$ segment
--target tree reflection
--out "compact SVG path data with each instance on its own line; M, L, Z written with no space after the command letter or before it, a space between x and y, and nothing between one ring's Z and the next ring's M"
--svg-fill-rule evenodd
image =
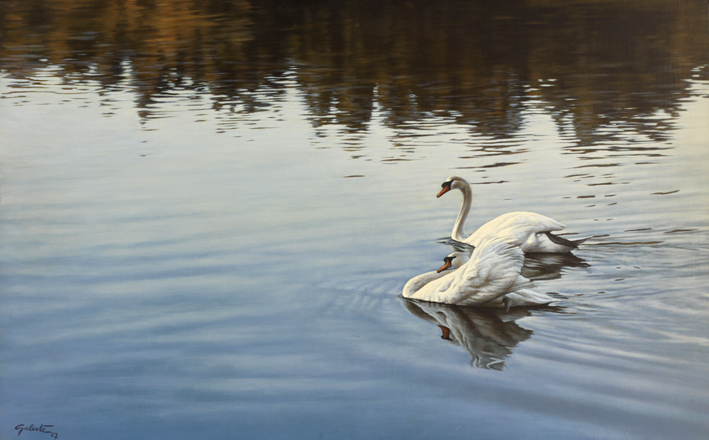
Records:
M682 100L690 94L687 81L694 68L708 64L707 9L701 2L516 0L508 2L460 1L426 2L422 1L234 0L104 0L6 0L1 3L0 21L2 70L13 77L26 78L49 63L60 67L56 74L70 81L96 81L107 90L128 88L135 93L136 107L146 119L159 109L156 98L179 90L213 98L215 110L254 112L272 105L284 95L284 81L293 81L304 101L314 128L335 124L353 132L366 130L376 107L381 111L382 123L395 129L432 117L470 126L480 135L503 139L518 132L524 123L523 113L528 102L540 103L553 116L559 129L579 139L569 152L580 154L607 148L608 129L638 133L658 142L666 139Z

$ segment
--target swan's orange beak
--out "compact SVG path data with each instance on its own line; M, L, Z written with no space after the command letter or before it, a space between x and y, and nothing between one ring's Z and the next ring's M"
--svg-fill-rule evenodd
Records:
M449 259L443 261L445 261L445 264L438 269L437 272L439 273L451 267L452 265L451 260L447 260Z
M443 339L450 340L450 329L446 327L439 325L439 327L442 331L442 335L441 338Z
M439 198L443 195L449 191L450 191L451 187L450 182L445 182L443 183L441 191L437 194L437 198Z

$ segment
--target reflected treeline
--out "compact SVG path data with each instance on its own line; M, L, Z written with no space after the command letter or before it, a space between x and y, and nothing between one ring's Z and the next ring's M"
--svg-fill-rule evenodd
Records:
M663 140L682 99L689 94L687 80L696 68L708 64L707 5L701 1L605 0L566 1L540 0L493 2L478 0L441 1L345 0L204 0L6 0L0 2L1 68L14 77L28 78L48 64L60 67L56 73L70 81L95 80L108 90L129 87L136 95L136 104L144 118L159 110L158 97L184 90L211 97L217 110L254 112L279 100L287 84L300 90L314 127L338 123L353 132L366 130L377 107L385 125L397 128L435 116L475 127L476 133L504 139L518 132L524 123L523 111L526 101L540 102L555 118L561 130L580 140L579 154L585 154L601 138L599 128L629 129L657 140Z

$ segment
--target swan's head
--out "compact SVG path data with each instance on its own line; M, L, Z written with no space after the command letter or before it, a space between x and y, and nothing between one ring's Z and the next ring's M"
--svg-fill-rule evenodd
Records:
M441 185L441 190L437 196L439 198L450 190L455 189L463 190L465 187L469 187L468 182L464 179L460 177L456 176L452 176L445 181Z
M440 267L437 271L439 273L449 269L453 270L457 269L464 264L468 262L470 255L465 252L453 252L447 256L443 259L444 265Z

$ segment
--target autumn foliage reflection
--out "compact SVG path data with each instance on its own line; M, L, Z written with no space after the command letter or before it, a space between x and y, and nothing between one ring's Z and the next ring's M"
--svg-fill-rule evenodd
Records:
M305 102L314 127L338 123L352 131L366 130L376 106L381 110L386 125L393 127L431 117L442 117L473 126L478 133L494 137L515 134L525 122L522 113L526 101L540 102L553 115L561 130L570 130L582 145L592 145L599 128L618 121L655 140L663 140L682 99L689 95L687 79L707 72L707 5L696 1L592 1L522 0L506 2L468 1L428 1L161 0L6 0L0 3L1 67L8 75L24 78L49 65L60 66L56 74L72 81L96 81L106 89L131 87L141 116L149 118L157 97L179 90L212 96L215 108L252 112L273 104L284 91L284 80L294 84ZM648 124L640 120L662 110L664 115Z

